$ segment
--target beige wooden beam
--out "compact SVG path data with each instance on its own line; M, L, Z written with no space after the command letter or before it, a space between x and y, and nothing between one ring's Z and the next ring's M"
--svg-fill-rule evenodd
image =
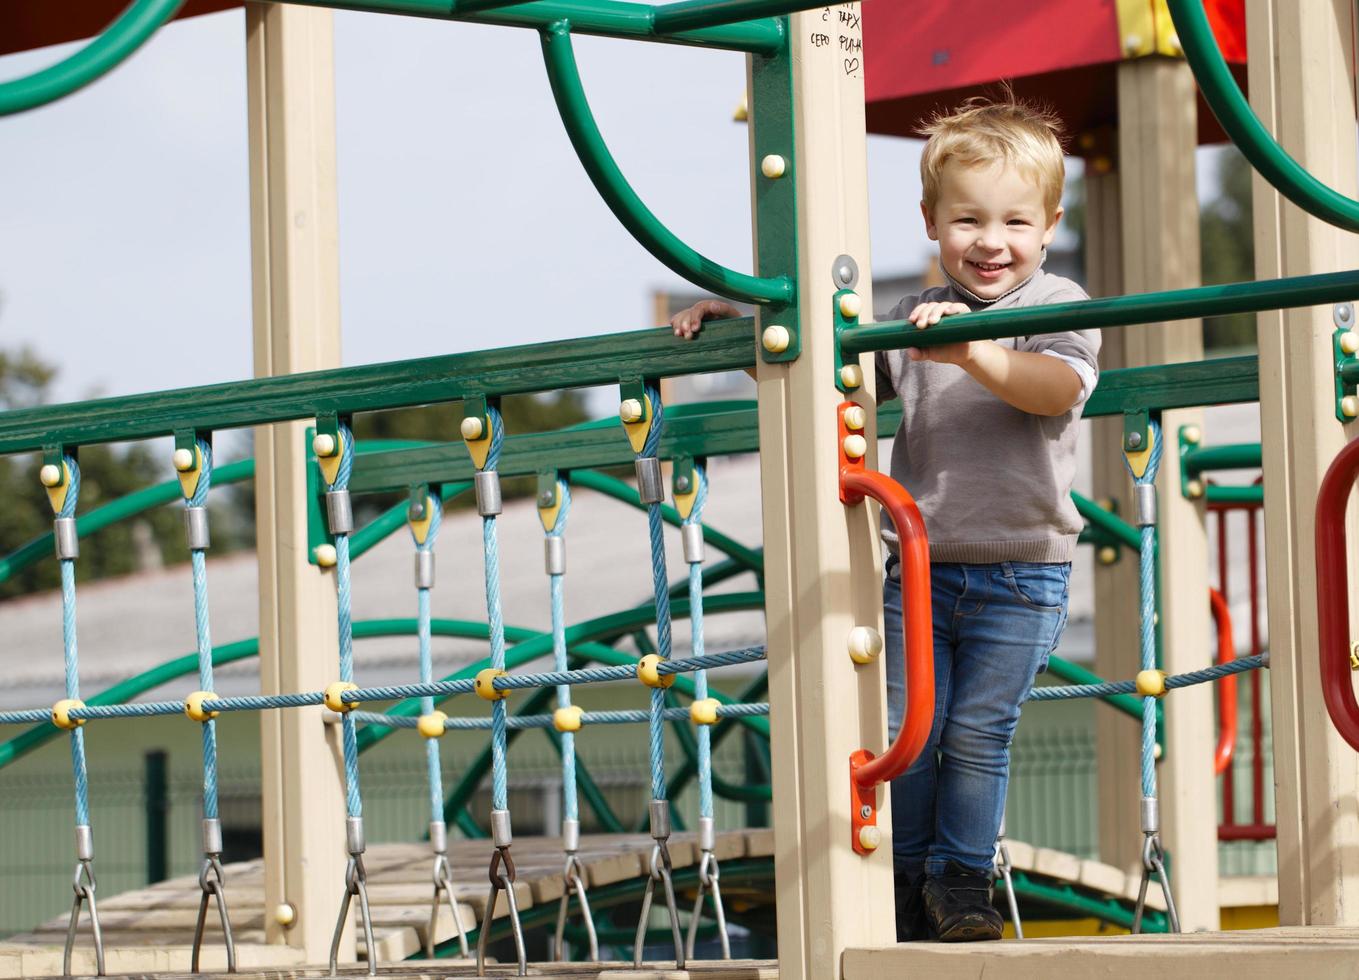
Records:
M340 366L335 158L332 18L329 12L286 5L253 3L246 6L255 375L272 376ZM268 940L304 949L308 962L325 962L343 888L345 859L343 786L333 745L328 745L321 706L261 713L264 851L266 863L266 919ZM338 676L335 587L332 578L308 563L305 422L260 427L256 431L256 503L260 601L260 674L263 693L318 690ZM295 910L295 921L285 930L274 913L285 902ZM352 928L342 947L342 959L354 959Z
M1280 919L1283 924L1359 924L1359 824L1354 805L1359 789L1355 754L1338 736L1327 718L1319 682L1313 509L1321 475L1349 435L1334 416L1330 308L1321 307L1258 315L1267 568L1271 697L1275 774ZM1327 185L1350 197L1356 196L1354 61L1355 7L1349 0L1256 0L1248 5L1249 87L1254 111L1293 157ZM1336 230L1285 201L1257 176L1253 196L1257 278L1353 269L1359 265L1359 244L1353 234Z
M840 954L849 945L886 945L894 941L887 792L880 792L883 845L868 858L851 850L849 754L862 746L879 753L885 745L886 721L882 663L856 668L847 655L847 638L854 625L881 626L881 580L875 516L865 504L848 510L838 501L837 403L832 352L832 262L843 252L857 259L865 310L871 310L867 186L862 71L847 74L839 47L816 45L814 36L825 32L821 10L792 17L800 301L803 354L791 365L759 365L758 385L771 719L780 734L772 745L780 980L824 980L840 976ZM760 147L752 146L753 180L760 181ZM871 407L870 393L858 397Z
M1198 212L1195 176L1196 122L1195 88L1191 71L1182 60L1153 56L1119 65L1119 149L1124 293L1190 287L1200 283ZM1162 839L1172 856L1174 888L1183 929L1217 929L1219 921L1215 778L1211 761L1215 739L1213 691L1207 684L1174 692L1165 702L1167 760L1158 767ZM1201 410L1179 410L1162 415L1164 450L1158 481L1162 666L1170 674L1208 666L1213 660L1209 629L1208 562L1202 502L1186 501L1180 490L1177 437L1180 426L1203 423ZM1188 361L1202 358L1201 322L1196 320L1126 329L1113 343L1121 342L1124 365L1131 366ZM1132 501L1131 484L1125 476L1121 500ZM1127 555L1124 562L1135 568L1136 557ZM1136 636L1136 617L1126 627Z

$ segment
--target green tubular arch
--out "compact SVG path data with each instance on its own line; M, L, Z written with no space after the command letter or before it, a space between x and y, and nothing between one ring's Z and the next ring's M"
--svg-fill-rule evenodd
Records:
M1169 0L1169 10L1187 60L1205 99L1224 129L1254 167L1275 189L1307 212L1333 225L1352 232L1359 232L1359 203L1324 184L1304 168L1283 149L1260 121L1241 92L1218 47L1201 0Z
M732 270L698 253L675 235L644 204L627 181L609 151L591 111L579 75L568 22L559 21L540 32L549 84L572 145L597 191L624 228L657 259L690 282L721 296L760 304L772 302L792 303L795 288L789 277L763 278Z
M0 115L14 114L48 104L75 92L101 77L126 59L177 13L185 0L135 0L102 34L62 61L23 77L0 83Z

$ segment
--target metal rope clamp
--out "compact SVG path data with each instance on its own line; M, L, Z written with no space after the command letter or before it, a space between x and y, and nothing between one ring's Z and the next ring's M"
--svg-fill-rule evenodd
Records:
M345 888L332 940L329 962L329 976L337 976L339 947L353 896L358 896L366 949L367 971L370 976L377 976L377 951L373 935L369 903L366 887L366 871L363 860L363 854L366 849L362 817L348 817L346 823L346 835L349 854L345 877Z
M579 820L563 820L563 845L565 860L563 872L565 887L560 899L552 955L554 961L566 961L564 936L570 898L575 894L587 934L589 950L588 961L599 962L597 933L587 895L584 869L577 855L579 847Z
M1023 929L1013 882L1013 864L1005 838L1005 821L1003 816L997 835L993 860L995 874L1003 880L1006 887L1007 900L1016 939L1024 939Z
M432 875L434 892L431 906L429 926L425 941L426 957L432 959L435 955L435 935L438 915L442 902L446 901L452 915L457 930L461 956L467 957L469 950L465 930L454 891L450 863L447 856L447 828L443 821L432 821L429 826L431 847L434 855Z
M686 956L693 960L699 922L705 891L710 895L717 924L723 959L731 959L729 939L720 887L720 867L715 852L715 825L713 817L700 817L699 822L699 831L701 854L698 873L699 883L687 936Z
M477 949L477 977L485 976L486 952L499 893L504 891L508 905L510 922L518 960L518 976L527 976L527 959L517 900L514 889L517 873L510 852L512 837L510 814L508 810L491 810L491 831L495 848L490 861L488 872L490 891L479 933Z
M1159 836L1159 801L1153 797L1143 797L1141 807L1144 838L1142 852L1142 874L1131 931L1139 935L1149 886L1154 875L1159 881L1166 905L1169 931L1175 933L1181 932L1171 889L1168 872L1164 862L1164 852Z
M651 834L655 842L650 857L648 878L644 894L634 947L633 967L640 967L656 882L661 881L664 890L675 952L676 969L685 969L685 952L680 930L672 876L672 862L667 843L671 832L669 805L667 801L654 799L649 803Z
M63 962L63 972L65 976L72 976L72 956L82 903L88 902L98 975L105 976L105 964L102 932L98 915L95 895L97 886L93 863L94 854L92 828L87 825L77 825L76 830L77 863L73 876L74 897L65 946Z
M221 861L222 835L220 820L209 818L202 821L204 860L198 877L201 893L191 958L191 972L198 973L200 969L200 958L210 898L215 899L224 938L228 972L237 972L236 959L233 934L231 929L226 902L224 872Z

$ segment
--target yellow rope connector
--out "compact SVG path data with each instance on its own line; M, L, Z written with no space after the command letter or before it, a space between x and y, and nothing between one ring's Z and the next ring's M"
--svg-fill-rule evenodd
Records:
M506 671L494 668L485 668L475 676L475 693L484 699L490 701L504 700L508 695L508 691L498 690L493 686L496 678L507 675Z
M653 688L668 688L672 686L675 680L675 675L671 674L663 675L659 674L659 665L663 662L661 657L656 654L650 654L641 658L638 664L637 671L638 679L647 686Z
M582 726L583 709L575 704L554 710L553 716L553 726L559 732L575 732L580 730Z
M203 701L216 699L217 695L213 692L205 691L198 691L189 695L185 700L184 713L189 719L200 722L204 722L218 717L219 711L206 711L203 707Z
M714 725L718 720L717 712L720 702L712 697L693 701L690 708L691 721L696 725Z
M69 714L71 710L85 707L84 701L76 699L62 699L54 704L51 713L52 724L64 730L72 730L85 724L85 719L72 719Z
M1135 680L1137 693L1142 696L1161 697L1168 693L1165 683L1166 675L1164 671L1152 669L1140 671L1136 676Z
M417 732L427 739L439 738L445 734L448 717L444 712L436 710L419 716L417 727Z
M323 693L324 704L332 711L343 714L352 711L357 707L357 703L344 702L341 697L344 692L358 689L357 685L351 682L335 681L327 686Z

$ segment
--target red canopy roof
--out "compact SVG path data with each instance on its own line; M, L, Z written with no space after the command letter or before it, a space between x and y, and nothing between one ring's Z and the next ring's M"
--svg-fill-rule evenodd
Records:
M0 55L92 37L100 33L127 8L129 0L10 0L0 5ZM240 0L188 0L178 17L190 17L242 5Z
M863 5L867 118L870 132L913 136L921 123L935 112L952 108L970 96L998 93L997 83L1008 79L1018 96L1047 104L1063 118L1072 137L1116 123L1116 66L1123 58L1131 40L1152 51L1159 39L1163 51L1174 33L1162 0L1044 0L1040 3L987 0L912 0L870 0ZM1244 88L1246 47L1243 0L1205 0L1208 13L1222 51ZM1216 142L1225 138L1206 106L1200 103L1200 142ZM1139 38L1132 30L1154 35Z

